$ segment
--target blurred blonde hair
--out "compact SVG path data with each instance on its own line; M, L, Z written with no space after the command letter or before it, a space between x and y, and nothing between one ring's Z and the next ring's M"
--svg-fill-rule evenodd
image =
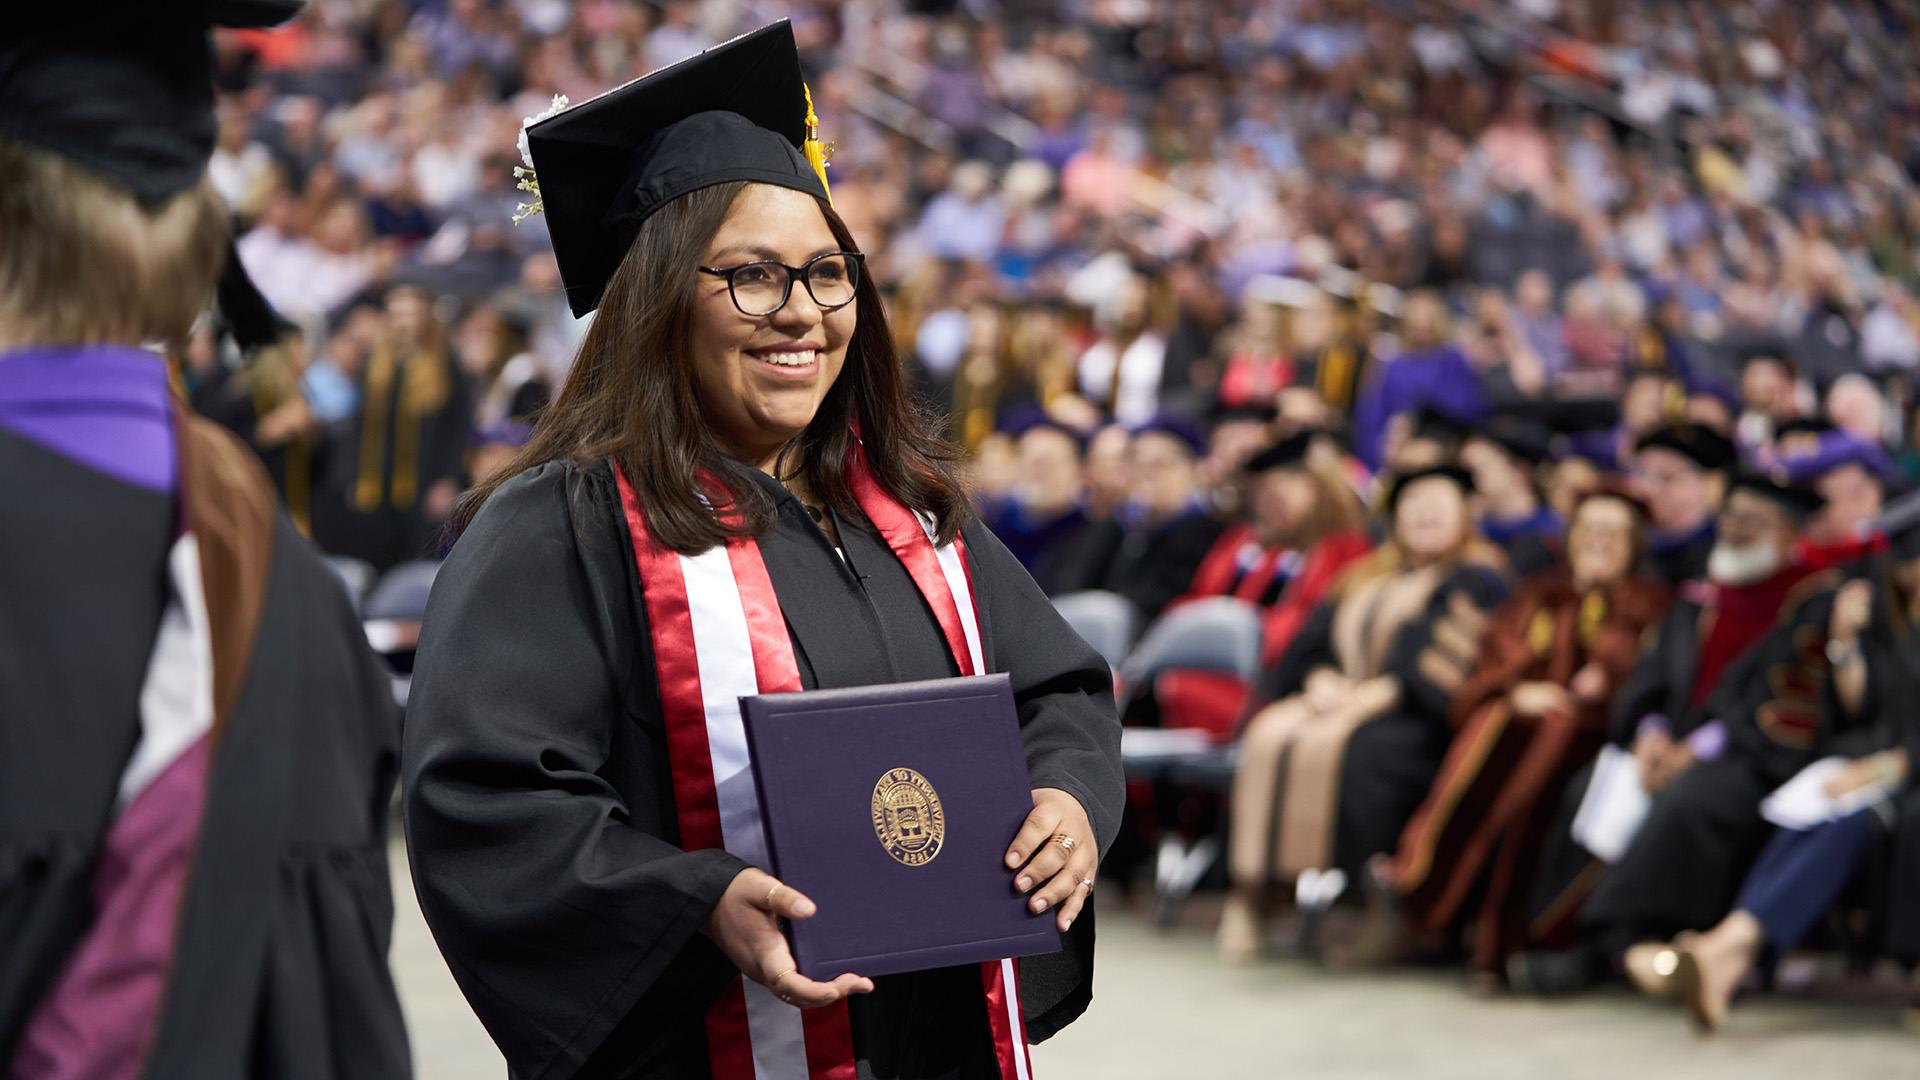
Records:
M72 345L102 343L179 345L210 300L222 266L228 235L225 209L206 179L150 209L116 184L62 157L12 141L0 139L0 337L13 344Z

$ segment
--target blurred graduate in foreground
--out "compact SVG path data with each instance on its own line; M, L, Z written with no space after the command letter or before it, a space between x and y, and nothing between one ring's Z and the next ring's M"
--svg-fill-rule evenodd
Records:
M0 465L11 508L0 520L0 962L0 1057L10 1079L379 1080L409 1075L408 1047L385 956L391 917L384 814L395 771L397 724L388 686L336 581L281 512L262 464L221 428L186 414L151 343L178 345L212 296L226 246L225 212L204 176L213 136L208 25L266 25L289 16L295 4L171 4L143 7L85 3L13 13L0 54Z

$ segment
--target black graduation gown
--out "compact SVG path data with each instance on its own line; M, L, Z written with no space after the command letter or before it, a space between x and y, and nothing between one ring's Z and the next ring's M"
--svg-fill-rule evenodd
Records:
M407 381L406 366L398 363L381 403L370 409L368 399L368 373L363 370L358 379L361 406L354 416L328 432L324 454L327 469L313 509L314 538L329 553L361 559L383 571L405 561L438 557L444 522L427 519L422 506L430 488L442 480L462 481L473 408L468 382L455 370L448 370L448 398L436 409L418 418L404 440L401 436L401 404ZM355 505L355 489L363 467L362 457L369 442L378 447L378 504L369 510ZM394 489L395 458L403 441L415 447L409 465L416 479L412 499L396 499ZM369 438L369 416L378 417L382 427ZM453 368L452 359L440 361Z
M735 970L699 930L743 862L724 851L679 849L657 681L638 576L610 467L554 463L525 472L500 488L457 544L437 579L418 654L403 756L407 825L416 884L427 919L463 990L519 1078L601 1077L704 1078L710 1075L702 1015ZM1104 852L1117 833L1124 799L1110 675L1103 661L1067 628L1010 553L975 523L965 530L989 669L1011 674L1034 785L1064 788L1085 805ZM905 569L875 535L843 521L844 563L790 495L766 479L780 509L774 531L759 542L807 687L844 687L957 674L943 635ZM996 1077L976 966L878 978L876 993L850 1003L861 1077ZM1021 983L1031 1039L1043 1039L1079 1015L1091 997L1092 908L1074 924L1065 953L1023 961Z
M1764 688L1745 684L1745 656L1724 668L1718 686L1697 705L1692 701L1704 631L1709 625L1702 602L1677 593L1656 633L1648 639L1638 662L1614 698L1609 742L1622 749L1633 746L1643 717L1665 716L1671 737L1682 740L1713 719L1752 709L1765 702ZM1530 907L1536 932L1546 944L1563 946L1582 905L1606 871L1606 864L1596 859L1572 838L1572 824L1592 779L1591 765L1575 774L1558 809L1535 876ZM1736 819L1757 781L1745 771L1714 768L1705 778L1688 781L1693 799L1726 806ZM1758 641L1747 652L1759 651Z
M1055 594L1090 589L1108 590L1127 598L1139 614L1139 626L1144 626L1189 589L1194 575L1225 527L1211 515L1197 509L1166 522L1131 529L1112 519L1090 524L1064 548Z
M1758 812L1763 798L1800 769L1831 752L1848 730L1835 701L1824 647L1835 594L1830 587L1797 606L1787 618L1729 666L1707 704L1706 714L1727 724L1727 748L1718 760L1694 765L1655 796L1648 817L1619 861L1606 870L1581 912L1581 920L1607 948L1620 948L1637 940L1708 928L1728 912L1746 873L1774 828Z
M262 415L259 401L239 373L222 369L218 377L196 387L191 398L195 412L225 427L255 450L282 500L297 521L311 531L315 481L326 474L321 454L329 443L318 433L311 433L276 446L261 446L254 440Z
M275 519L262 613L244 684L215 746L203 819L180 913L175 953L144 1077L148 1080L380 1080L410 1073L406 1034L386 962L392 917L386 850L387 807L396 769L398 721L389 684L333 576L282 514ZM166 598L166 560L176 526L174 499L100 474L31 442L0 432L0 483L11 506L0 518L0 747L0 1005L0 1061L8 1060L28 1018L91 922L93 880L119 779L139 734L138 698Z
M1707 564L1716 541L1717 531L1710 525L1689 537L1669 542L1648 553L1645 560L1658 577L1676 586L1684 582L1701 580L1706 577Z

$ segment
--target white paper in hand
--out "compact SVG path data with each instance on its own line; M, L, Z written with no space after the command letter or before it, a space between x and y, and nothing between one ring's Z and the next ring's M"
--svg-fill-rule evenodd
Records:
M1572 836L1580 845L1605 862L1613 863L1623 855L1647 816L1652 801L1643 783L1638 764L1630 753L1610 744L1603 748L1595 762L1588 788L1577 811L1571 828Z
M1779 827L1797 831L1804 831L1846 816L1877 802L1888 794L1889 788L1883 783L1873 783L1836 798L1827 794L1826 787L1829 781L1846 770L1850 763L1846 758L1829 757L1809 765L1765 799L1761 807L1762 817Z

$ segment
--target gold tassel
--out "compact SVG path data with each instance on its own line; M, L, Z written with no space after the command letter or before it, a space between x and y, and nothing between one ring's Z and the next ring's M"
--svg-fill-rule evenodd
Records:
M829 207L833 205L827 177L827 168L834 151L834 144L821 142L817 136L818 121L814 109L809 88L803 83L806 106L805 129L806 133L802 148L804 156L818 177L827 196Z
M394 376L394 362L391 346L382 344L369 359L362 390L361 436L357 474L352 505L361 513L371 513L378 509L382 500L380 467L386 450L387 400Z

